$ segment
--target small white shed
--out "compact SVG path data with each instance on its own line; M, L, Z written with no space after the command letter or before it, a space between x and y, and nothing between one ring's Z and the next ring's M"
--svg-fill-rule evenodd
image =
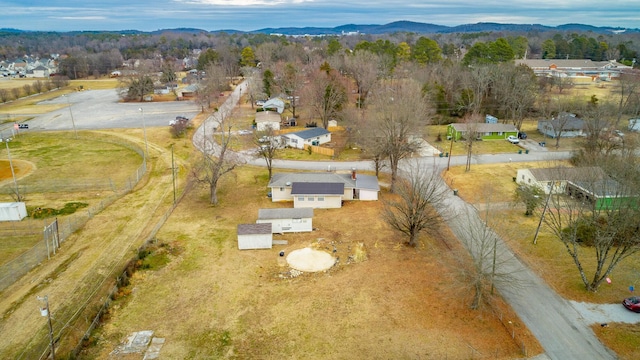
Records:
M272 209L259 209L257 223L272 223L272 233L301 232L308 232L312 231L313 208L276 208Z
M271 223L257 223L255 224L239 224L237 227L238 243L238 247L240 250L251 249L272 249L272 227Z
M26 206L24 202L13 202L11 203L0 203L0 221L21 221L27 214Z

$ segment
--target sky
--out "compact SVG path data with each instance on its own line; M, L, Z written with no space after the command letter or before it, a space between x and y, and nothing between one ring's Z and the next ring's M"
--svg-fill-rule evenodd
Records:
M229 30L251 31L266 28L291 27L333 27L348 24L383 24L403 20L451 26L481 22L524 24L539 24L553 26L570 23L629 28L640 28L640 0L473 0L257 0L8 0L0 0L0 28L11 28L35 31L105 31L132 30L149 31L178 28L194 28L208 31Z

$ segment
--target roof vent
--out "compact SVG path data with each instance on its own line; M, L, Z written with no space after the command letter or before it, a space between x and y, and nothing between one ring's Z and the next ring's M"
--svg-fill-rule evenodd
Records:
M287 186L291 186L291 182L286 182L285 186L286 185Z

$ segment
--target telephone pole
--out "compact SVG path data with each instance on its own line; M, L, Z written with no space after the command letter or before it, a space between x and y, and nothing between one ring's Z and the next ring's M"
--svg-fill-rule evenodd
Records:
M44 302L45 304L45 308L41 308L40 311L42 316L47 316L48 318L49 334L50 339L51 357L52 360L55 360L55 344L52 325L51 317L49 308L48 297L46 294L44 297L37 296L37 299Z

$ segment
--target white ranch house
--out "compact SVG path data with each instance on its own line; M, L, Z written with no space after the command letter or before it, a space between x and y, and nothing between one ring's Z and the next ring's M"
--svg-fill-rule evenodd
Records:
M272 226L272 233L306 232L309 232L313 230L312 222L313 214L313 208L275 208L271 209L259 209L257 223L270 223Z
M357 174L354 169L352 172L343 174L331 172L319 173L280 173L274 174L268 186L271 189L272 202L293 201L295 208L340 208L345 200L377 201L380 189L378 179L374 176Z
M323 128L312 128L302 131L289 133L282 136L285 141L285 146L291 147L293 148L304 149L305 145L310 146L318 146L327 143L331 141L331 133L327 130Z

